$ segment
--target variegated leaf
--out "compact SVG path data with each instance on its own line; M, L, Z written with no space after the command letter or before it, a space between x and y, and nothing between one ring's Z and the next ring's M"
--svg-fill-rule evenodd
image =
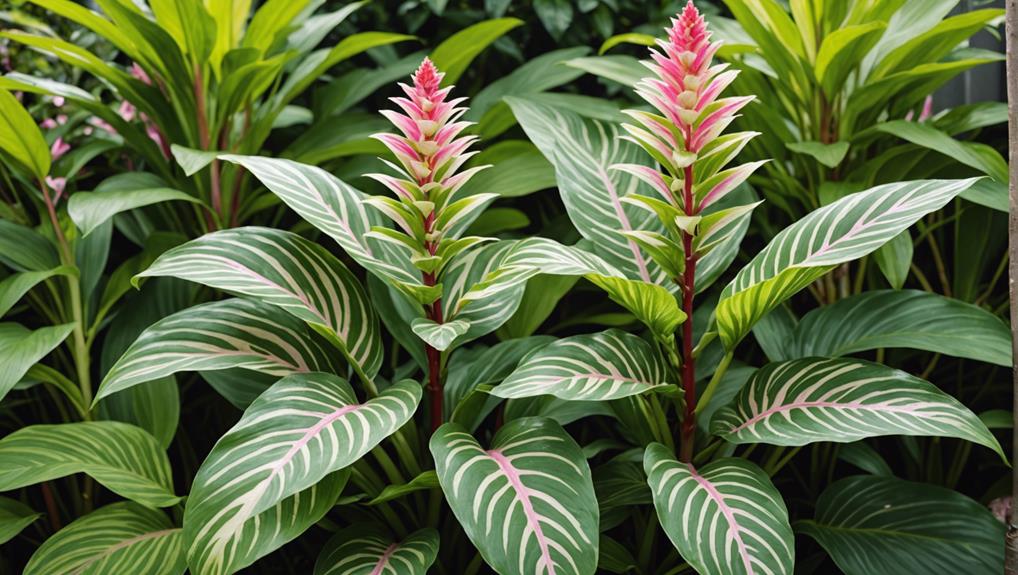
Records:
M716 310L716 315L720 337L727 348L732 349L766 313L838 265L864 256L874 251L927 214L939 209L975 183L978 179L959 180L923 180L886 184L850 195L810 213L778 234L763 251L741 270L723 292Z
M91 575L122 574L141 575L180 575L186 570L182 530L174 526L164 512L152 509L130 502L120 502L105 506L72 522L46 540L31 557L24 571L24 575Z
M554 166L560 194L569 216L582 236L595 242L597 253L623 272L627 278L668 286L673 285L669 278L639 247L636 242L624 236L622 232L641 230L661 232L663 228L655 215L622 202L624 196L642 191L639 179L626 172L608 169L611 165L640 163L648 160L639 147L621 139L616 125L584 118L571 110L524 98L505 98L517 119L530 139Z
M375 210L368 210L363 202L366 196L322 169L288 160L254 156L224 155L220 159L242 165L300 216L331 237L356 261L366 269L393 285L412 299L431 302L437 292L423 285L420 272L411 265L408 253L370 235L371 227L383 225L384 219Z
M154 438L142 429L125 423L109 421L27 426L0 439L0 491L8 491L77 473L85 473L115 493L148 506L163 507L175 504L180 498L174 495L170 465L165 453Z
M437 429L430 442L441 486L457 519L489 565L501 575L590 575L595 572L598 555L598 511L589 468L579 446L556 422L545 418L520 418L507 424L495 435L490 449L484 449L460 424L448 423Z
M504 261L517 243L512 241L498 241L458 254L443 271L441 279L444 288L443 303L447 311L446 321L458 320L468 323L468 330L457 337L456 346L487 334L501 326L515 313L523 296L526 280L533 276L535 272L526 267L509 265Z
M4 544L12 539L25 528L37 520L43 514L35 512L32 508L17 500L6 497L0 497L0 545Z
M296 318L274 306L244 299L231 299L192 307L166 317L147 328L108 372L96 394L96 401L126 388L183 371L206 371L242 368L280 377L295 373L314 371L339 371L341 367L332 360L328 343Z
M713 432L734 443L768 443L778 445L803 445L817 441L850 442L869 437L885 435L941 436L960 438L983 445L1004 456L999 444L979 418L959 402L930 383L893 368L861 360L849 359L806 358L799 360L769 364L758 370L727 407L720 408L713 417L711 427Z
M280 307L306 322L340 349L346 358L371 378L377 374L383 355L377 318L369 305L366 293L355 276L335 257L322 247L290 232L260 227L244 227L212 233L165 252L138 277L171 276L199 283L238 295L247 296Z
M266 552L252 543L280 529L279 518L267 518L261 515L291 497L302 498L304 492L335 471L346 468L407 422L413 415L422 394L420 385L410 380L395 384L365 403L359 403L349 384L339 377L324 373L295 374L282 379L257 398L245 412L240 421L219 440L197 473L185 510L184 525L190 566L198 573L233 573Z
M575 336L559 339L523 359L517 368L501 384L492 390L493 395L504 398L516 398L549 395L568 400L612 400L640 394L668 385L666 367L652 345L638 337L613 328L601 333Z
M472 324L463 320L453 320L439 324L428 318L416 318L411 323L411 330L426 343L439 351L446 351L458 337L466 333Z
M435 529L425 528L412 533L402 540L393 540L383 529L370 525L356 525L337 532L328 542L315 564L314 575L425 575L437 557L440 537Z
M705 575L783 575L792 573L794 561L794 542L786 508L781 496L764 471L748 460L735 458L718 459L698 469L691 464L677 461L665 446L653 443L645 451L644 464L659 519L668 537L684 559L698 572Z
M993 516L985 506L957 492L938 486L907 481L891 477L857 476L839 480L828 487L817 500L815 519L797 522L796 530L813 538L826 550L840 570L847 575L896 575L904 573L920 573L932 575L987 574L1004 572L1005 524Z

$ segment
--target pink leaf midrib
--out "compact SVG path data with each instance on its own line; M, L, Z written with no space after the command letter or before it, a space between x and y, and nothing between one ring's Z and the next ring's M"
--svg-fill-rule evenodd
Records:
M736 433L757 423L762 420L775 414L796 409L805 409L813 407L849 410L867 410L880 412L901 413L911 413L915 411L914 406L894 406L879 404L865 404L859 401L847 402L823 401L800 401L765 409L737 426L731 428L729 433Z
M546 566L548 575L555 575L555 564L552 559L550 552L547 538L543 532L538 515L534 509L529 493L529 489L523 484L520 474L509 460L500 450L495 449L487 451L487 455L497 463L509 482L522 506L527 522L532 529L537 540L541 555Z
M738 548L740 556L747 574L751 575L755 574L748 549L742 538L741 530L732 509L725 501L724 497L711 482L701 475L691 463L685 464L692 476L699 486L705 490L710 498L717 504L727 523Z
M382 575L384 569L389 563L392 556L398 548L400 544L393 543L386 549L375 565L370 575Z

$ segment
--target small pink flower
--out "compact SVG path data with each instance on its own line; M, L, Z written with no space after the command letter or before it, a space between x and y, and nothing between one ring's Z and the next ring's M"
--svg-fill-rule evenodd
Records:
M55 129L58 125L55 119L51 118L45 118L40 124L40 126L46 129Z
M63 193L66 187L67 179L63 177L46 176L45 181L48 187L55 192L53 202L56 203Z
M153 83L147 73L136 63L132 63L130 74L144 83L150 85Z
M57 96L53 97L52 102L55 107L61 107L65 104L65 99L61 96Z
M52 144L50 150L51 156L53 160L57 160L65 154L71 149L71 146L65 142L62 138L57 138Z
M130 122L135 118L137 111L136 107L128 101L123 100L118 108L118 113L125 121Z

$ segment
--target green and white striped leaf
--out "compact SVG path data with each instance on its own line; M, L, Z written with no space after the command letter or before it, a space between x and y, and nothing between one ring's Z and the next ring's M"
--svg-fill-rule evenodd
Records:
M796 522L796 530L813 538L826 550L840 570L847 575L897 575L903 573L920 573L932 575L1003 573L1005 526L982 505L961 494L942 487L906 481L891 477L857 476L840 480L827 488L818 499L815 519Z
M425 575L437 557L439 545L439 533L429 527L412 533L402 540L393 540L383 529L370 525L356 525L337 532L329 541L316 562L314 575Z
M580 447L558 424L548 418L520 418L507 423L495 436L490 449L485 449L459 424L447 423L436 431L430 442L441 486L457 519L489 565L501 575L590 575L595 572L598 556L598 509L589 468Z
M231 299L195 306L168 316L147 328L108 372L96 395L96 400L138 384L168 376L180 371L207 371L241 368L281 377L295 373L315 371L340 371L331 358L328 343L293 316L274 306L244 299Z
M624 272L626 277L663 285L671 284L665 273L641 250L635 241L624 236L623 232L638 230L662 232L663 228L655 215L621 201L624 196L645 191L638 178L622 171L608 169L615 164L646 163L647 157L638 146L620 138L617 125L584 118L571 110L526 98L510 97L505 99L529 138L554 166L560 194L570 218L582 236L594 242L597 247L596 252L611 264Z
M371 378L379 372L383 354L378 321L371 308L365 291L355 276L334 256L324 248L293 233L261 227L245 227L211 233L166 252L138 277L169 276L184 279L278 306L306 322L343 352L345 357Z
M74 324L65 324L42 328L32 331L16 323L0 323L0 400L4 397L22 378L30 369L63 342L73 330Z
M939 436L961 438L987 447L1004 456L997 441L977 416L956 400L928 382L887 366L855 359L806 358L767 365L757 371L729 404L715 412L711 426L712 432L734 443L767 443L776 445L797 446L819 441L850 442L869 437L888 435Z
M365 403L359 403L350 385L343 379L327 373L295 374L281 379L254 401L237 424L219 440L197 473L185 510L184 525L190 566L198 573L232 573L264 553L252 556L253 541L280 529L278 517L269 522L262 514L288 498L298 496L335 471L348 467L408 421L413 415L422 394L420 385L410 380L395 384Z
M15 537L26 527L43 515L35 511L20 501L6 497L0 497L0 545L9 541Z
M60 266L51 270L41 271L30 271L13 274L0 281L0 317L4 316L25 294L42 281L58 275L70 275L75 272L70 266Z
M416 318L411 323L411 329L419 338L432 347L440 351L445 351L451 346L456 338L466 333L470 327L470 323L463 320L455 320L439 324L428 318Z
M492 332L509 320L518 308L525 289L525 282L537 272L527 267L509 265L506 261L517 242L511 241L498 241L458 254L443 270L441 280L444 288L443 303L448 311L446 320L457 320L468 323L468 330L459 336L455 344L459 345Z
M600 333L574 336L557 340L523 359L515 370L501 384L492 390L492 395L504 398L517 398L549 395L568 400L612 400L640 394L668 385L666 368L660 357L651 345L641 338L616 329L611 329Z
M777 235L764 250L742 269L724 290L716 310L719 335L726 348L732 349L766 313L838 265L867 255L892 239L925 215L939 209L975 183L978 179L959 180L922 180L886 184L850 195L812 212Z
M406 295L418 301L433 299L434 289L423 285L420 274L411 263L408 253L369 235L372 227L384 225L384 220L376 210L368 210L363 202L366 196L322 169L288 160L253 156L223 155L220 159L241 165L300 216L335 240L349 256L366 269L393 285Z
M691 464L678 462L665 446L654 443L645 451L644 464L658 517L668 537L684 559L699 573L714 575L736 574L740 575L791 574L794 562L794 542L786 508L781 496L764 471L748 460L736 458L718 459L698 469Z
M164 507L175 504L180 498L174 495L170 465L165 453L152 436L140 428L122 422L102 421L27 426L0 439L0 491L8 491L77 473L85 473L115 493L147 506Z
M834 357L880 348L911 348L1011 367L1011 336L1009 328L1002 320L980 307L933 293L915 290L876 290L849 297L807 313L794 330L783 359L816 356Z
M105 506L70 523L44 542L32 556L24 571L24 575L104 575L111 574L152 575L181 575L186 568L182 530L174 526L164 512L147 508L132 502L120 502Z

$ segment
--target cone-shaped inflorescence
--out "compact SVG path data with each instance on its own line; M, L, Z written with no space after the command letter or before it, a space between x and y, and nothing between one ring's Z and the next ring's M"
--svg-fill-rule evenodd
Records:
M455 200L455 195L473 175L487 166L480 166L461 170L465 162L477 152L467 151L478 137L460 134L472 123L459 120L468 109L461 105L467 98L449 98L452 87L440 87L444 75L426 57L413 76L413 85L399 84L406 96L390 98L401 111L385 110L380 112L398 128L399 134L385 133L373 135L395 155L396 163L383 159L395 174L366 174L390 190L396 197L374 196L364 200L394 221L398 229L374 227L370 235L392 243L409 252L411 263L420 270L425 288L416 293L428 319L437 324L444 323L441 295L443 270L454 256L486 239L475 237L460 237L467 226L496 195L492 194L476 194ZM439 351L426 343L429 367L429 392L431 396L433 426L437 427L442 421L441 359Z
M636 84L636 93L654 108L655 112L629 110L625 112L636 123L622 125L628 134L626 138L640 145L661 166L662 172L643 165L626 164L613 166L636 176L651 186L661 197L631 196L626 200L654 212L662 221L667 234L643 233L634 238L679 285L683 293L683 311L692 318L696 263L735 232L739 222L756 204L703 211L721 200L747 178L762 162L749 163L729 169L723 169L757 133L745 132L721 135L740 109L753 100L753 96L719 97L738 75L725 64L712 63L721 42L713 42L705 20L690 0L668 30L668 40L657 40L657 49L650 49L651 60L644 63L652 74ZM686 397L686 411L682 431L682 458L688 461L692 448L695 412L694 361L691 321L683 325L682 356L670 354L681 374Z

